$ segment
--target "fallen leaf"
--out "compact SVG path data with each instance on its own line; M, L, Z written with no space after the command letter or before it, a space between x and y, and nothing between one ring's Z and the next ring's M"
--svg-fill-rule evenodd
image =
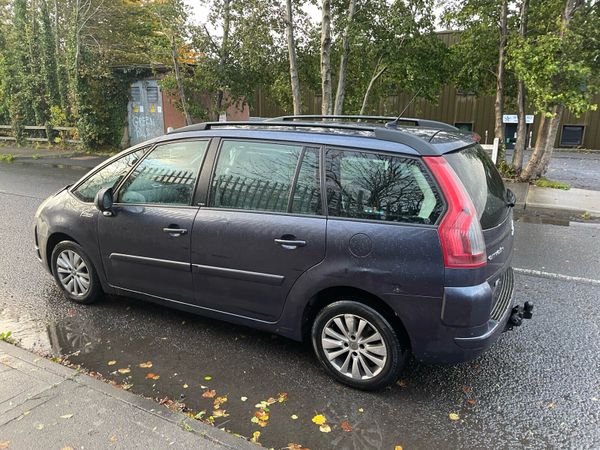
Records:
M187 389L189 386L187 384L183 384L182 388L183 387L185 389Z
M328 424L324 424L319 427L320 431L324 433L328 433L331 432L331 428Z
M550 409L554 409L556 406L556 404L552 402L548 403L547 407Z
M364 409L363 408L359 408L358 411L358 412L363 413L364 411Z
M221 405L222 404L228 401L228 398L225 396L218 396L220 397L216 397L213 403L214 407L214 409L219 409Z
M111 360L107 362L107 365L111 366L116 364L118 362L115 360Z
M44 429L44 424L39 423L35 425L35 427L37 430L41 430Z
M472 388L467 386L464 386L462 389L465 394L471 393L472 392Z
M199 420L203 419L201 418L207 413L205 412L207 411L203 410L199 412L194 416L195 419Z
M127 374L131 372L130 368L122 368L117 371L121 374Z
M207 398L212 398L216 396L216 391L214 390L205 390L202 395L202 397Z
M140 363L139 366L141 368L151 368L153 365L151 361L147 361L147 362Z
M295 414L293 414L292 416L291 414L291 419L293 420L297 420L298 418L299 417Z
M406 388L408 385L408 383L404 380L398 380L396 384L400 387L402 388Z
M66 414L59 417L62 419L69 419L73 417L73 414Z
M150 372L150 373L147 374L145 378L148 379L154 380L158 380L160 377L160 375L155 374Z
M117 442L117 438L116 435L113 435L112 437L111 435L110 442L116 443Z
M66 447L62 447L61 450L74 450L73 447L69 446L64 446Z
M299 444L292 443L288 443L288 445L286 448L286 449L291 450L311 450Z
M327 420L325 416L320 414L317 415L316 415L312 418L312 422L318 425L322 425L326 423Z
M448 415L450 420L455 421L459 420L460 418L458 413L456 413L452 412L454 413L449 413L449 415Z
M131 389L133 386L133 384L123 383L121 386L122 389L127 390Z
M340 427L341 427L343 431L347 432L351 432L352 431L352 427L348 421L346 420L345 420L341 422Z
M11 441L0 441L0 449L8 449Z
M282 403L286 401L288 397L288 394L285 392L281 393L279 393L277 399L279 403Z
M209 381L212 380L212 376L205 376L204 379L205 381Z
M256 443L257 443L261 433L259 432L261 431L254 431L252 437L250 440L251 442Z
M402 446L400 445L396 445L394 448L394 450L403 450Z
M30 414L30 411L25 411L24 413L23 411L23 416L26 416Z
M243 402L245 402L249 399L247 397L243 396L239 399Z
M474 399L467 399L467 403L470 405L474 405L476 404L476 400Z
M261 421L265 421L269 420L269 414L263 410L261 409L255 413L255 417L256 417Z
M227 414L225 410L221 409L217 409L213 411L213 416L216 417L227 417L230 415L228 414Z

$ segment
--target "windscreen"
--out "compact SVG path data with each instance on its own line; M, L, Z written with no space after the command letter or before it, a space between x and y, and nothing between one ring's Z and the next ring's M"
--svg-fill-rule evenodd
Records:
M502 178L490 158L480 145L474 145L458 152L450 153L444 156L464 185L473 202L483 229L491 228L499 224L508 212L506 197L506 190Z

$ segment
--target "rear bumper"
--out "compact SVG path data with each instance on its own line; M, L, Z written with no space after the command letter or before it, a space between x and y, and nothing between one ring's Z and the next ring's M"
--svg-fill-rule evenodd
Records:
M414 356L420 361L435 363L456 363L471 360L482 354L493 345L505 329L511 315L513 303L514 279L512 269L508 268L499 280L494 289L487 282L477 286L446 288L443 304L441 310L441 321L439 316L427 335L417 333L416 339L411 336L411 345Z

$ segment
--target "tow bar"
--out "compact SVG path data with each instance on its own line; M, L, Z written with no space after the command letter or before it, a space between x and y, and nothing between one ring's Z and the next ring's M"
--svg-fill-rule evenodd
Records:
M515 327L522 325L523 319L531 319L534 305L530 302L526 301L523 306L519 305L514 306L511 312L511 314L506 326L505 330L511 330Z

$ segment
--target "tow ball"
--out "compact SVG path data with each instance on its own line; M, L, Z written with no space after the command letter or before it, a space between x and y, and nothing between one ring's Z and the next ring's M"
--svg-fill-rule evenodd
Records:
M523 306L519 305L514 306L511 312L510 317L506 325L506 330L511 330L515 327L522 325L523 319L532 319L532 313L534 307L533 303L526 301Z

